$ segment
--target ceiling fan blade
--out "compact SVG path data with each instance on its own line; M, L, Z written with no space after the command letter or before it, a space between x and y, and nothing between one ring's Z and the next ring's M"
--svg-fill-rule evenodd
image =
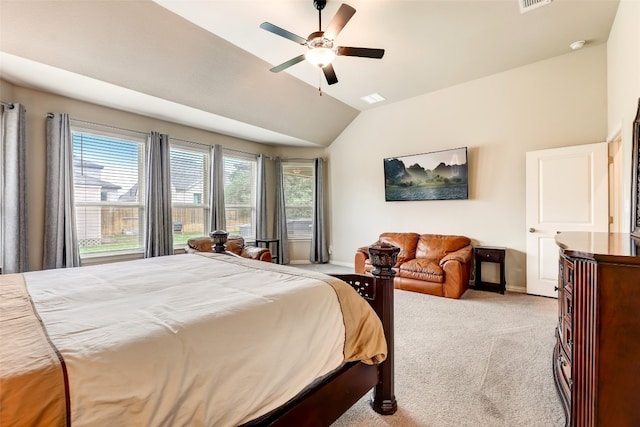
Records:
M338 80L333 67L332 64L328 64L328 65L322 68L323 71L328 84L331 85L338 83Z
M338 46L336 53L337 55L362 57L379 59L384 56L385 50L383 49L360 48L358 47L348 47Z
M275 73L279 72L304 60L305 58L304 54L289 60L277 66L270 69L270 71L274 72Z
M324 33L325 37L329 39L334 40L354 14L355 14L356 10L352 7L346 4L342 4L337 12L332 19Z
M260 28L273 33L282 37L286 38L295 42L302 45L306 45L307 41L306 39L302 37L283 29L268 22L263 22L260 26Z

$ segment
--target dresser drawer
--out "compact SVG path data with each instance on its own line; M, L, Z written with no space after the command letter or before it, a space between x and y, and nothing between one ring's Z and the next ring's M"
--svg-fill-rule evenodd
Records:
M479 248L475 248L475 252L476 258L484 261L498 263L504 261L505 254L504 250L498 250L490 248L483 248L477 247Z
M573 339L574 339L572 331L572 320L571 316L564 316L561 323L561 334L560 341L561 347L564 352L566 359L570 362L572 358L571 356L573 353Z
M559 385L564 391L566 396L571 396L571 391L573 383L572 379L571 368L572 367L571 363L563 349L561 348L559 352L558 356L555 362L557 366L557 372L561 373L558 376L559 381Z
M563 270L562 268L563 274L563 289L567 292L573 293L574 279L574 263L571 259L563 258Z
M562 292L559 296L559 304L561 308L561 315L564 316L573 314L573 294L569 292Z

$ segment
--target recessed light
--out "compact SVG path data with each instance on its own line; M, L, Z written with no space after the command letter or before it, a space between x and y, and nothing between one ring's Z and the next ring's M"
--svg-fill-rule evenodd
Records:
M370 104L372 104L380 102L386 100L383 96L378 93L372 93L372 94L362 97L361 99L366 102Z
M577 40L579 41L575 41L569 45L572 50L578 50L582 48L585 44L585 40Z

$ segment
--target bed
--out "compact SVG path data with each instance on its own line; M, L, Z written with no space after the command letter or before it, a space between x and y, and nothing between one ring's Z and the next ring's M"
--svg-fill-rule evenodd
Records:
M0 276L1 309L0 388L0 425L221 425L329 425L373 387L372 408L382 414L393 414L397 407L393 387L393 292L391 262L384 257L395 254L388 248L380 248L380 266L372 276L348 275L333 277L318 273L213 253L184 254L96 266Z

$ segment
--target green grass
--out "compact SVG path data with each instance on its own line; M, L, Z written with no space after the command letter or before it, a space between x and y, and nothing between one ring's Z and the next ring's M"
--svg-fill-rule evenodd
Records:
M80 254L85 254L105 252L113 252L127 250L133 250L141 248L140 239L138 235L115 235L111 236L106 236L103 243L99 245L87 246L82 246L80 249ZM186 244L187 240L193 237L200 237L205 234L200 233L174 233L174 246L181 246Z

